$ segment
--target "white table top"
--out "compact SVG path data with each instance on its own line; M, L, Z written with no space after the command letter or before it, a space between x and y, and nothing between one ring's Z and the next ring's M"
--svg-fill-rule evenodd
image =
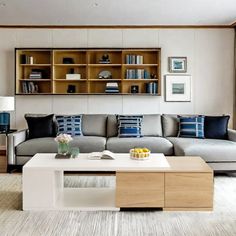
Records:
M159 171L168 169L170 166L167 160L163 154L155 153L151 154L149 160L132 160L126 152L126 154L116 153L116 160L92 160L88 159L88 154L79 154L79 157L74 159L73 158L67 159L55 159L55 154L49 153L51 154L44 154L38 153L33 157L24 165L23 170L29 169L43 169L52 170L75 171L144 171L142 172L151 171Z

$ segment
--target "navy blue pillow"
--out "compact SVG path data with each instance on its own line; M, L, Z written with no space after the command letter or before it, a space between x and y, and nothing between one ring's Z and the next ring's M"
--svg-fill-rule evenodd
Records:
M214 139L228 139L228 130L227 132L228 126L228 122L230 118L230 116L226 115L228 116L205 116L205 121L204 128L205 138Z

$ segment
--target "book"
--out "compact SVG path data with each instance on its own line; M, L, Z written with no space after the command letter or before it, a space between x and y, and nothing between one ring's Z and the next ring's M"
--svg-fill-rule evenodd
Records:
M110 151L106 150L102 151L104 152L95 152L89 153L88 158L88 159L95 160L105 159L110 160L114 160L115 158L115 154Z

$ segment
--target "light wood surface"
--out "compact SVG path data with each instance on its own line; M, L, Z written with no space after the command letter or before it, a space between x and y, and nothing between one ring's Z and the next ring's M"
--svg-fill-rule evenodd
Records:
M115 49L104 48L86 49L82 48L74 49L42 49L38 48L32 49L19 49L16 49L16 94L23 94L23 84L25 81L32 82L39 87L39 94L72 94L67 92L68 86L71 85L75 86L75 94L105 94L106 86L107 82L117 82L119 88L120 94L131 94L131 86L136 84L139 88L139 93L134 95L154 95L146 93L146 84L152 82L156 82L158 90L155 95L161 96L161 48L135 48ZM126 78L126 71L130 69L145 69L150 75L155 74L157 78L151 79L134 79L130 80ZM36 79L33 80L28 78L33 69L42 69L48 72L48 78ZM138 55L143 56L143 64L127 64L126 57L128 55ZM74 81L65 80L71 69L73 69L75 74L80 74L82 80ZM22 64L20 60L21 55L33 56L34 60L34 64ZM110 71L113 77L109 79L98 79L100 71ZM111 64L102 64L98 62L104 54L108 54ZM67 58L73 58L73 64L63 64L63 58Z
M116 175L116 206L123 207L164 207L164 173L146 173L148 172L132 173L118 172Z
M7 171L7 161L6 150L1 147L0 150L0 173L6 173Z
M213 173L187 173L181 172L179 173L165 173L165 207L174 208L188 208L186 207L193 208L212 208L213 200Z

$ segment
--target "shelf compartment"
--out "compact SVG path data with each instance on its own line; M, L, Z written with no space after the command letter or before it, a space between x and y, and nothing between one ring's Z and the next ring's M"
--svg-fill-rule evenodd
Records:
M88 80L86 79L55 79L52 81L61 82L69 82L73 81L74 82L85 82Z
M86 71L86 67L79 67L67 66L64 66L60 67L56 67L56 70L54 67L54 78L66 78L66 74L71 74L71 69L75 70L74 71L74 74L81 74L81 79L83 79L87 77Z
M143 56L143 64L150 64L154 65L155 63L156 65L160 62L157 63L158 56L159 50L155 50L149 49L151 50L145 49L141 50L143 49L137 50L139 49L133 49L135 50L129 49L131 50L124 50L123 53L123 61L127 66L126 55L138 55ZM132 64L127 64L130 65L134 65ZM139 64L134 64L137 65Z
M66 65L68 64L63 64L63 58L72 58L74 60L74 64L86 64L86 51L78 50L54 50L53 53L54 65L57 64L61 64Z
M121 64L122 62L122 51L116 50L110 50L102 49L104 50L99 50L89 51L88 54L88 63L91 64L99 64L99 60L101 59L103 55L107 54L109 57L111 64ZM107 65L106 63L105 65Z
M89 84L89 89L90 87L89 92L92 94L108 94L110 93L105 93L106 88L106 84L110 82L114 82L112 81L90 81ZM118 93L119 95L121 92L121 81L115 81L118 83L119 91L120 93ZM118 94L116 93L111 93L114 94Z
M75 93L87 93L87 85L86 81L68 81L66 80L58 81L59 80L55 81L53 86L54 88L54 93L57 94L75 94L73 93L68 93L67 90L69 85L71 85L75 86ZM82 82L84 83L81 83Z
M45 94L50 93L52 92L51 87L52 83L51 85L51 80L43 81L37 81L33 80L35 81L29 80L20 80L19 83L17 94ZM30 93L32 92L24 93L23 90L23 83L25 82L27 83L25 83L28 89L28 83L33 83L34 87L36 84L38 88L38 92L36 93Z
M98 76L100 72L105 71L110 71L112 75L112 78L121 78L121 67L112 66L108 68L109 67L103 66L99 67L90 67L88 71L88 77L91 78L95 79L99 79Z
M42 64L51 65L51 50L19 50L18 53L18 58L19 64L26 66L30 65L32 64L22 63L22 56L25 55L28 57L33 57L33 65L37 65L38 67L38 64Z

